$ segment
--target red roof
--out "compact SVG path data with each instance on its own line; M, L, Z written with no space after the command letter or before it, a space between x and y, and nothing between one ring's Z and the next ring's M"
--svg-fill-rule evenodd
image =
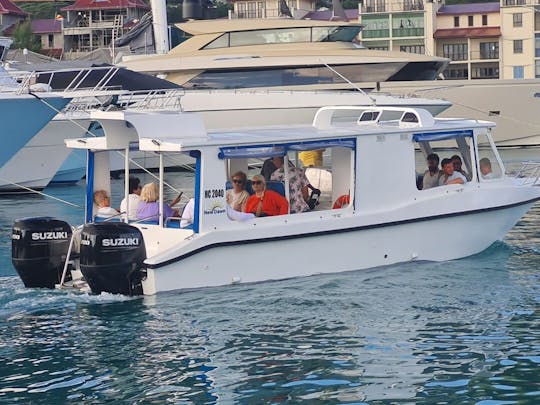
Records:
M55 33L62 33L62 24L61 20L55 19L35 19L31 21L31 25L32 33L36 34Z
M135 8L147 10L151 8L141 0L77 0L74 5L67 6L61 9L63 11L82 11L87 10L110 9L116 9Z
M24 16L29 15L9 0L0 0L0 14L12 14Z
M433 37L437 39L446 38L472 38L495 37L501 37L501 32L500 27L483 27L479 28L461 28L439 29L435 31Z
M62 23L60 20L52 19L39 19L35 20L31 20L31 30L33 34L38 34L61 33L62 31ZM18 24L13 24L7 28L3 31L4 35L12 36Z

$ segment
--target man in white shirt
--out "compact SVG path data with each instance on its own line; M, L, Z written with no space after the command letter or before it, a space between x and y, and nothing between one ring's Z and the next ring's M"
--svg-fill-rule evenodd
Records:
M140 179L135 177L129 177L129 196L128 194L129 201L129 205L128 220L137 220L137 211L138 205L140 201L140 196L142 188L140 183ZM125 197L120 204L120 210L125 217L127 206Z
M467 181L464 175L459 172L454 171L453 161L447 158L442 160L441 165L443 173L439 180L439 186L445 185L458 184L465 184Z
M482 176L483 179L494 179L495 177L494 173L492 171L491 163L489 159L487 158L481 158L479 162L480 169Z

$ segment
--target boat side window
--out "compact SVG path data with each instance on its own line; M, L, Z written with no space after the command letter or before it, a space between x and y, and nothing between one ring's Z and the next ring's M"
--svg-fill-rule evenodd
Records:
M475 178L471 156L471 136L457 136L439 140L435 137L431 140L424 140L416 142L415 149L416 185L418 190L426 190L448 184L455 184L451 181L459 176L466 183L471 181ZM450 163L450 167L443 167L443 165Z
M227 175L228 180L226 186L229 204L233 207L235 199L239 198L242 188L237 180L241 180L244 172L247 176L247 184L244 188L251 196L259 190L251 182L255 175L261 174L265 181L266 190L271 190L288 199L289 204L288 213L297 214L351 207L354 198L352 192L354 178L353 174L354 162L354 141L349 140L342 142L338 141L313 143L313 148L308 148L307 144L269 147L282 152L264 155L260 153L255 156L246 158L249 152L237 158L226 159ZM243 209L249 212L249 207L253 205L247 202ZM290 163L285 171L285 161ZM240 211L239 207L235 206L236 211Z
M486 134L477 135L478 161L478 173L480 181L488 181L501 178L503 175L503 171L500 165L495 152Z
M292 43L315 42L350 42L354 40L358 34L361 28L359 26L343 27L329 26L331 27L311 27L289 28L257 30L233 32L224 34L205 46L203 49L212 49L239 46L243 46L267 44Z

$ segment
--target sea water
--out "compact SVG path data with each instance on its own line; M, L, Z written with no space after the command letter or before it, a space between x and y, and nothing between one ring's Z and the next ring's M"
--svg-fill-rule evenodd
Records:
M47 194L77 204L79 208L40 196L1 197L0 205L0 403L133 403L288 403L305 402L395 404L540 404L540 235L538 226L540 206L536 206L502 241L477 256L443 263L411 263L336 275L326 275L281 281L160 294L152 297L131 298L106 294L95 296L75 292L24 289L10 263L10 228L14 218L47 214L78 224L82 220L84 187L47 188ZM113 205L119 205L123 182L115 181L112 189ZM191 178L183 174L175 185L189 191ZM443 228L432 236L440 239L459 238L460 234L445 234ZM308 252L299 252L298 266Z

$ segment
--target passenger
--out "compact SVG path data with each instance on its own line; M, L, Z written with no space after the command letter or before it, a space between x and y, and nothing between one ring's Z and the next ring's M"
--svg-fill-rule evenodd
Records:
M182 213L180 225L181 228L186 228L193 224L195 215L194 214L195 206L195 202L194 198L190 198L190 199L184 208Z
M461 173L466 179L468 181L470 181L472 177L467 174L462 168L462 160L460 156L458 155L454 155L449 159L451 159L454 167L454 171Z
M345 194L347 195L341 195L334 203L332 207L332 209L339 209L347 207L350 203L350 194Z
M252 213L249 213L241 212L234 210L228 203L226 206L226 212L229 219L235 221L240 221L240 222L248 220L253 218L256 216Z
M480 170L483 179L492 179L496 177L492 171L491 163L489 159L487 158L481 158L479 162Z
M158 202L159 194L158 188L156 183L152 182L145 185L141 190L140 201L137 210L137 219L142 220L155 221L159 220L159 206ZM163 218L175 217L179 216L178 210L171 208L179 202L183 193L182 192L168 205L163 204Z
M96 205L98 209L96 213L96 217L109 218L120 214L118 211L110 206L110 197L105 190L96 190L93 195L93 200Z
M309 181L306 176L304 170L296 167L289 167L288 171L289 183L289 192L290 212L295 213L308 212L310 208L307 202L309 199ZM285 179L284 167L283 166L284 160L283 156L274 158L274 163L277 168L272 174L270 179L274 181L284 181Z
M266 190L266 186L264 178L262 175L255 175L252 180L252 184L255 194L250 196L246 204L245 213L252 213L258 217L265 216L284 215L288 213L288 201L278 193L271 190Z
M135 177L129 177L129 193L128 197L129 203L129 211L127 214L129 220L137 220L137 213L138 205L140 201L140 196L142 188L140 183L140 179ZM120 206L120 210L122 213L126 213L126 207L127 203L125 197L121 202Z
M247 177L245 173L240 170L232 175L232 183L233 187L231 190L227 190L226 198L227 202L234 210L242 212L244 211L247 200L250 195L245 189L247 181Z
M265 181L269 181L272 174L277 168L275 164L274 163L274 158L269 158L264 161L260 174L264 177Z
M439 179L442 174L438 167L439 163L439 157L436 153L432 153L427 156L427 165L428 169L424 173L422 183L422 190L424 190L435 187L439 186Z
M439 186L445 185L458 184L465 184L467 181L464 175L459 172L454 171L454 167L453 163L451 159L446 158L442 160L441 166L443 174L441 176L439 180Z

